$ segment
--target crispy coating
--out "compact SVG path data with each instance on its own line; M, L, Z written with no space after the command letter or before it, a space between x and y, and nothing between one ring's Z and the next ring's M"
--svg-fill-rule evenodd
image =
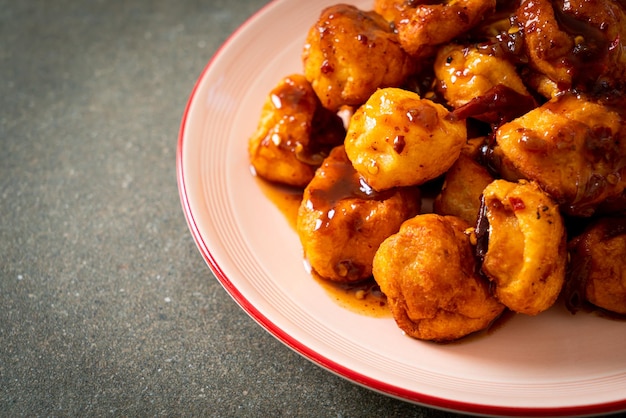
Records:
M449 112L441 105L426 99L421 99L416 93L396 88L379 89L352 116L345 141L346 151L354 167L376 191L401 186L419 185L444 173L457 159L466 140L465 120L449 120Z
M591 81L594 88L599 84L607 84L612 88L625 89L626 84L626 3L622 0L571 0L569 4L570 9L565 10L578 21L586 22L588 26L582 38L575 36L576 49L583 51L575 65L579 65L583 62L587 64L577 69L578 81L582 83ZM582 74L588 70L591 74ZM587 52L586 47L592 51Z
M505 59L500 57L480 52L476 46L467 46L456 44L448 44L439 49L434 64L434 69L438 82L439 89L450 106L457 108L468 103L475 98L487 94L490 90L499 85L504 85L521 95L528 96L528 92L514 65Z
M568 245L571 260L568 275L566 298L577 305L584 299L596 306L618 314L626 315L626 215L623 214L619 216L600 218L587 227L585 231L570 241ZM578 297L579 301L572 301Z
M434 4L425 1L385 0L376 0L374 9L395 25L402 47L412 56L421 59L431 57L435 54L439 46L448 42L479 24L488 15L495 11L496 0L452 0Z
M553 305L560 293L564 282L567 256L566 247L566 232L562 217L555 202L534 183L522 182L514 183L503 180L496 180L484 188L482 213L478 223L477 232L480 241L483 233L488 233L488 246L483 258L482 270L495 286L495 296L512 311L529 315L536 315L548 309ZM488 232L484 228L485 219L488 223Z
M435 58L433 67L437 82L437 88L449 106L455 108L453 115L458 118L466 118L471 117L488 123L497 125L520 116L537 106L536 100L528 91L518 73L516 66L506 57L491 48L474 45L465 45L450 43L440 48Z
M339 282L355 282L371 276L373 257L378 247L383 240L398 230L402 222L418 213L420 202L418 188L399 188L379 193L370 188L354 170L346 156L343 146L337 146L317 171L315 176L305 189L302 202L299 208L296 227L306 258L315 272L324 279Z
M378 87L399 87L416 68L415 63L404 51L400 45L396 35L385 20L374 11L362 11L351 5L340 4L324 9L317 22L308 32L302 55L305 75L325 107L335 112L342 106L360 106Z
M569 94L558 97L517 119L501 126L496 133L496 147L494 154L501 168L501 173L511 181L514 176L535 181L561 204L563 210L568 214L589 217L604 200L621 195L626 185L626 124L624 118L617 112L625 110L613 109L580 96Z
M406 221L398 233L391 236L382 243L375 255L373 269L374 278L387 298L391 311L398 326L411 337L442 342L454 340L488 327L505 309L490 293L487 282L476 273L473 248L465 231L470 225L460 218L424 213Z
M452 341L488 327L505 309L534 316L550 308L561 294L573 313L583 303L626 316L626 5L625 0L433 0L375 0L372 12L341 3L324 10L308 32L302 53L303 74L287 77L269 94L256 132L249 140L250 161L259 176L274 182L305 188L295 225L306 258L316 276L343 284L358 282L373 276L387 299L397 325L410 337L441 342ZM433 204L434 214L420 215L420 191L437 187L444 182ZM568 235L580 234L567 243Z
M332 147L343 142L345 131L342 120L336 115L323 108L309 83L302 75L295 74L282 79L270 92L263 107L257 129L249 139L248 150L250 161L257 175L269 181L299 187L305 187L313 177L315 170L321 163Z
M529 66L553 82L553 85L542 81L540 86L554 98L554 89L561 92L574 88L581 90L590 91L609 86L613 88L623 86L626 81L626 19L624 8L618 1L606 0L573 0L561 3L548 0L522 1L516 14L517 19L525 34L526 52L529 58Z
M487 169L468 156L461 154L458 159L446 173L444 183L441 191L434 201L434 212L443 215L451 215L459 217L463 219L471 225L475 225L478 218L481 202L481 196L484 189L487 185L491 183L494 179Z
M567 65L562 60L574 47L574 38L560 28L550 0L523 1L517 14L520 23L524 29L526 44L526 50L530 60L530 64L534 69L547 76L558 84L563 85L566 89L571 87L572 81L571 72Z

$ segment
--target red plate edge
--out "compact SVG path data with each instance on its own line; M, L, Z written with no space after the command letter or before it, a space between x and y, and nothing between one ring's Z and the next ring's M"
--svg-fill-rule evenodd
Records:
M176 172L179 196L186 221L198 249L210 269L227 292L244 311L268 332L288 347L312 362L338 375L364 387L395 398L425 406L453 412L482 415L520 417L525 416L546 417L550 416L557 417L586 416L615 413L626 409L626 400L613 402L572 407L560 407L556 408L504 407L463 402L427 395L383 382L354 371L337 363L314 351L286 333L265 316L246 299L223 272L200 234L190 207L184 178L182 149L189 110L202 80L212 65L243 29L273 4L281 0L273 0L257 11L232 33L218 49L201 72L192 89L183 113L179 131L176 155Z

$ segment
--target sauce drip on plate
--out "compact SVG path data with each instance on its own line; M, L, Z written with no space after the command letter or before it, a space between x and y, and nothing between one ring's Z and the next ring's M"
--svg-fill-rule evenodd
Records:
M358 283L348 284L335 283L325 280L310 272L312 277L326 292L330 298L340 306L353 312L370 317L391 317L386 298L381 292L373 278ZM302 190L272 184L257 178L260 188L266 196L284 216L289 225L295 230L298 210L302 199Z

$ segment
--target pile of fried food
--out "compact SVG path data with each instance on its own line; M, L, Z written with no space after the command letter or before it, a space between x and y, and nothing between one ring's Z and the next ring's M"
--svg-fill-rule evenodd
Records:
M490 326L504 311L537 316L561 299L572 312L588 306L618 315L626 315L626 7L623 0L375 0L371 11L340 3L324 10L308 33L302 54L303 72L284 77L268 95L257 130L249 139L249 156L256 175L271 182L304 189L296 226L306 260L319 277L339 283L356 283L373 277L384 295L398 327L413 338L443 342L455 340ZM426 195L434 196L433 209L423 210Z

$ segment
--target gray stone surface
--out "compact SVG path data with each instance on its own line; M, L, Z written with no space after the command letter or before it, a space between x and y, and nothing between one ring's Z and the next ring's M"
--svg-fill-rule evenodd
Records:
M175 172L175 156L179 123L192 86L210 57L231 32L265 3L261 0L229 1L163 0L143 1L0 0L0 416L215 416L450 417L456 415L417 406L386 397L342 379L300 357L261 328L236 305L210 273L188 231L179 201Z

